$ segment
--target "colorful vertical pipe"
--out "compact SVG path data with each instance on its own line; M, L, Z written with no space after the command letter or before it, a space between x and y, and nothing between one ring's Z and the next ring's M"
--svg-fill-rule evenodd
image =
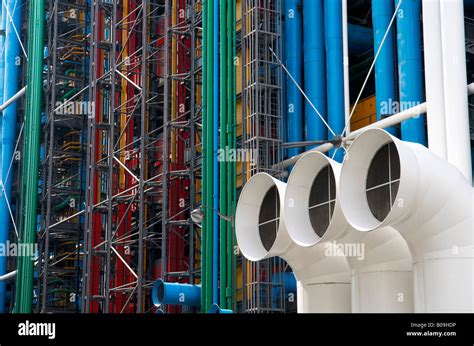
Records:
M284 27L285 47L284 54L285 60L285 64L289 72L297 83L302 87L303 85L302 28L301 0L284 0L285 20ZM286 107L287 141L290 142L301 142L303 138L303 97L292 79L286 75L286 90L287 98ZM288 156L293 156L301 153L301 148L292 148L288 150Z
M386 37L375 65L376 101L376 120L380 120L384 117L389 116L395 113L393 107L396 101L395 73L395 61L394 38L395 29L393 25ZM372 0L372 15L374 38L374 51L377 52L379 50L386 32L389 26L394 13L395 8L393 0ZM392 127L386 130L396 136L396 129Z
M213 83L214 79L214 56L213 52L214 48L213 42L214 22L214 5L213 0L205 0L204 5L203 34L203 49L204 53L203 60L203 87L205 90L205 96L203 100L203 185L202 189L203 193L203 198L202 202L203 206L204 219L202 227L202 241L203 245L202 254L202 258L203 264L201 272L202 290L202 298L201 311L206 313L212 304L213 294L212 280L213 268L213 211L211 206L213 205L213 182L214 178L213 157L213 132L214 127L213 115L214 103L213 96L215 91Z
M208 158L206 157L207 135L208 120L207 99L208 67L207 57L208 53L208 17L208 0L203 0L203 9L202 13L203 19L202 23L203 27L202 46L203 85L202 90L202 114L203 119L202 134L202 176L203 174L201 189L202 199L201 201L203 205L207 199L207 176L209 173L207 170L207 165ZM205 275L207 268L206 250L207 240L207 221L205 217L201 226L201 255L200 253L201 265L201 311L205 313L207 304L206 296L207 284L205 280ZM206 208L203 208L204 215L208 215Z
M219 273L219 231L220 227L219 222L219 213L218 215L220 193L218 177L219 173L218 151L219 145L219 93L214 92L213 99L214 108L213 113L213 162L214 165L213 170L214 174L213 185L213 200L212 204L213 208L213 268L212 289L213 295L212 304L218 304L219 302L218 277ZM220 10L223 6L223 4L219 4L219 0L214 0L214 8L213 12L214 20L213 43L214 55L214 63L213 67L214 71L214 90L219 90L219 20Z
M233 249L234 239L232 219L230 216L234 213L236 171L236 165L230 153L235 146L235 124L236 104L235 66L234 62L235 50L235 1L220 2L220 14L219 18L220 26L220 149L225 155L219 164L220 196L219 194L220 226L219 239L220 255L219 263L220 267L219 274L220 289L219 293L220 307L224 309L232 309L233 264Z
M329 19L324 21L325 25L326 68L327 78L327 107L328 114L327 118L329 126L336 135L341 135L345 125L344 94L344 81L343 58L342 12L342 5L341 1L324 0L324 18ZM333 158L340 163L343 158L343 150L338 149ZM328 132L328 139L333 137L331 132ZM331 150L330 156L334 155L334 150Z
M234 58L236 53L235 6L235 0L226 3L228 4L226 13L227 19L227 67L228 71L227 90L228 99L227 122L227 145L231 151L236 148L236 119L236 83L235 79L236 69L234 62ZM227 230L226 245L226 275L225 288L226 302L221 304L223 309L231 310L232 309L234 261L233 248L234 241L233 220L231 217L231 221L226 221ZM234 215L235 209L234 205L236 198L236 164L235 160L229 160L227 170L228 189L227 194L227 208L226 215L230 216Z
M2 229L0 235L0 243L4 245L8 237L11 222L9 208L11 194L13 173L11 167L12 158L15 145L17 114L16 102L5 109L1 115L0 122L0 175L2 192L0 194L0 223ZM8 0L6 10L11 15L5 21L4 63L3 94L3 100L5 101L11 98L18 92L19 86L19 68L18 59L21 55L20 44L14 28L21 28L21 20L22 2L15 0ZM0 283L0 312L4 312L5 283ZM0 255L0 275L4 274L7 268L6 257Z
M34 245L36 232L38 187L39 146L41 122L41 111L42 81L44 34L44 1L39 1L30 2L29 21L29 33L27 77L26 107L24 147L29 149L25 151L23 160L21 197L22 203L21 223L19 244L28 247ZM28 255L19 257L14 311L18 313L31 313L33 292L33 257Z
M227 142L227 118L228 104L227 92L228 82L227 55L228 51L227 38L227 20L226 13L227 7L227 2L221 2L220 7L220 14L219 18L220 26L220 149L226 152ZM225 291L227 276L226 256L227 230L225 219L220 218L219 249L219 276L220 280L219 299L222 308L226 298ZM219 173L220 191L219 210L222 215L227 215L227 187L228 183L227 178L227 169L228 163L226 158L220 162Z
M421 12L421 0L398 0L394 0L397 5L401 1L401 5L397 15L397 39L398 61L399 93L400 111L416 106L424 101L423 71L422 59L421 34L421 24L420 20ZM407 141L427 145L425 122L425 116L423 115L403 122L401 125L401 139Z
M4 71L5 59L5 35L0 34L0 104L3 104ZM7 208L5 199L4 186L4 181L3 164L0 167L1 170L0 175L2 185L0 185L1 192L0 193L0 218L4 218L4 214L8 213L8 210L3 210ZM0 282L0 313L6 312L5 309L5 296L6 282ZM0 5L0 32L5 32L6 11L2 1ZM7 268L7 256L0 256L0 275L5 275ZM3 245L8 238L8 227L1 227L0 232L0 241ZM3 119L0 122L0 131L3 131ZM4 144L0 142L0 151ZM5 221L1 224L5 225Z
M326 117L327 112L326 99L326 74L325 57L324 34L324 9L323 0L303 0L303 26L304 60L304 79L305 91L308 97L322 116ZM305 105L305 141L323 140L327 139L327 130L325 125L311 105L306 100Z

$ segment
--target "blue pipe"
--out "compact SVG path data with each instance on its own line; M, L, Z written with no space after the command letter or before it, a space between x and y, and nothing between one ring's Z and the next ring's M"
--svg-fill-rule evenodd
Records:
M15 141L16 127L16 101L3 111L0 122L0 148L1 152L0 175L1 180L4 186L4 194L0 194L0 225L2 225L0 233L0 243L5 244L8 237L11 222L6 199L7 197L10 201L13 172L10 171L7 181L7 173L9 169L12 158ZM3 84L3 100L7 100L16 94L18 90L19 78L18 74L19 70L17 60L21 53L19 42L14 30L13 25L17 28L21 28L21 17L22 1L14 0L7 0L7 8L13 20L13 23L5 17L5 49L4 53L5 65ZM5 284L0 282L0 312L5 312ZM5 256L0 256L0 275L6 274L7 259ZM6 12L3 16L6 17Z
M5 65L5 35L1 34L0 37L0 104L3 104L3 97ZM6 298L5 296L6 282L0 282L0 311L1 313L5 312L5 302ZM2 1L1 7L0 22L0 31L3 33L5 32L5 23L6 17L5 8ZM7 256L0 256L0 276L6 274L7 264ZM8 236L8 229L3 229L3 226L0 230L0 241L4 245L6 241ZM0 207L4 208L3 197L3 192L0 195ZM3 122L4 121L0 120L0 133L2 132ZM4 214L4 211L0 209L0 214ZM2 143L0 143L0 154L1 152L1 147ZM2 167L0 165L0 170Z
M327 72L327 93L328 115L328 124L336 135L341 135L345 125L344 75L343 62L343 46L342 23L342 1L324 0L324 17L331 20L325 20L325 39ZM339 149L334 157L335 161L342 162L343 157L343 150ZM333 138L332 133L328 132L328 138ZM334 149L329 152L330 157L334 154Z
M306 94L323 118L327 121L326 78L325 56L324 35L324 15L323 0L303 0L303 23L304 65L304 81ZM307 101L305 101L305 141L327 140L327 130L325 125L319 116ZM311 146L306 149L311 149Z
M152 299L153 303L157 308L165 304L176 305L188 305L200 308L201 292L201 285L197 285L165 282L161 279L155 281L152 291Z
M292 294L296 295L297 289L296 277L295 277L294 273L290 272L278 272L273 275L272 280L272 304L275 309L278 305L278 301L280 298L280 293L282 292L280 284L281 283L283 284L285 296Z
M223 309L218 306L220 305L214 304L213 304L208 311L208 313L213 314L233 314L233 311L229 309Z
M3 89L4 85L5 55L4 56L5 50L5 36L4 34L0 34L0 104L3 104ZM5 31L5 20L6 15L5 10L3 3L0 3L0 33L4 33Z
M213 119L213 144L214 162L213 169L214 173L213 188L213 206L214 210L213 215L213 257L212 300L213 303L217 304L219 295L218 288L219 256L219 217L218 213L219 205L219 164L218 159L219 137L219 65L219 0L214 0L214 30L213 34L214 54L214 89L215 91L213 97L214 108Z
M303 88L303 74L302 67L303 63L302 50L302 27L301 0L284 0L285 20L284 27L285 43L284 54L285 60L285 64L288 70L298 84ZM286 108L287 120L287 142L299 142L303 141L303 96L289 76L286 77L287 110ZM288 150L288 156L293 156L301 153L301 148L292 148Z
M394 27L392 27L387 36L381 50L375 65L376 101L376 119L380 121L382 117L391 115L395 113L392 106L396 100L395 70ZM372 0L372 12L374 47L374 51L377 52L382 42L384 36L389 25L395 9L393 0ZM396 128L392 127L385 129L391 134L396 136Z
M352 24L348 23L348 45L350 54L358 55L366 52L373 49L373 43L374 37L373 33L371 29L367 27ZM390 0L383 0L386 1L392 1Z
M423 69L421 45L421 25L420 21L421 11L421 0L403 0L397 18L397 37L398 59L399 91L400 111L410 108L424 101ZM401 136L402 140L419 143L427 146L425 122L425 116L424 115L405 121L401 125ZM396 4L401 0L394 0Z

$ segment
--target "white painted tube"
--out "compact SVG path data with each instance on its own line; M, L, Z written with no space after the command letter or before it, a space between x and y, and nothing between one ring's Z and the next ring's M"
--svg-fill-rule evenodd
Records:
M344 76L344 92L345 114L345 123L346 129L345 133L347 136L350 132L350 91L349 68L349 59L348 36L348 17L347 0L342 0L342 24L343 46L343 54Z
M286 184L265 173L260 173L251 177L244 187L240 195L236 211L235 226L236 237L241 252L248 260L257 261L276 256L283 258L291 267L298 282L298 312L351 312L350 293L350 275L348 265L344 256L325 256L326 247L322 246L307 248L300 247L291 241L286 228L284 207L283 203L285 198ZM264 223L270 228L262 228L262 221L268 219L277 221Z
M323 154L316 152L308 152L295 165L289 177L287 187L285 199L285 219L290 236L296 244L309 248L321 246L321 244L331 244L342 249L351 269L352 295L352 312L413 312L412 263L410 252L406 243L399 233L391 227L387 227L376 234L358 232L349 225L342 212L340 205L339 177L341 165ZM328 201L333 207L329 208ZM314 209L313 205L319 205Z
M463 0L441 0L440 3L443 67L446 122L447 154L448 161L459 169L471 184L472 180L471 151L470 142L469 119L468 101L466 90L467 79L466 64L464 14Z
M27 87L26 86L21 89L14 95L9 99L6 101L1 105L0 106L0 112L2 112L8 107L22 97L26 92Z
M439 1L427 0L423 0L422 4L423 8L423 24L424 46L425 78L426 92L428 143L429 147L434 153L442 158L447 159L447 154L445 115L444 89L443 66L442 44L441 33L441 22L440 5Z
M407 242L412 253L414 272L415 312L473 312L473 268L472 187L458 169L419 144L404 142L379 129L372 129L366 131L355 140L349 149L349 159L344 161L341 174L340 190L341 209L351 226L360 231L377 233L384 227L391 226L396 229ZM384 179L380 180L379 188L366 190L369 182L390 174L391 185L384 185ZM388 199L378 193L388 187L386 191L390 192ZM379 155L387 148L387 154Z
M10 279L15 279L17 274L17 270L15 270L1 276L0 277L0 282L5 281L12 280Z

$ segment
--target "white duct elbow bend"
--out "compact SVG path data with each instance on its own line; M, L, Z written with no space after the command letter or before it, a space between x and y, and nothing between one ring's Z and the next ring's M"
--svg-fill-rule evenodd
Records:
M472 188L458 169L434 154L422 145L402 141L379 129L371 129L364 132L354 141L349 149L349 159L344 162L341 177L341 207L351 226L362 232L379 231L388 226L394 227L408 243L413 258L415 305L415 312L473 312L473 240L472 217Z
M277 256L285 260L292 269L298 282L298 312L350 312L350 279L348 267L345 257L329 257L325 255L325 247L303 248L293 243L288 234L285 221L285 214L283 202L285 197L286 184L265 173L260 173L253 176L245 185L240 195L236 211L235 228L237 241L241 252L249 260L256 261Z
M331 244L340 249L347 258L352 273L352 312L413 312L412 267L410 252L406 243L394 228L387 227L376 234L359 232L355 230L349 225L342 212L340 205L339 177L341 165L318 152L308 152L295 164L288 180L285 201L285 218L289 233L294 242L304 247L317 247L323 244Z

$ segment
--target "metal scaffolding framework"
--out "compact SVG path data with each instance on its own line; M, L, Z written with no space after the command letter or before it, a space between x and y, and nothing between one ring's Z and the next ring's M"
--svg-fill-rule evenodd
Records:
M40 254L37 267L39 275L36 311L45 312L79 312L77 300L80 291L81 263L83 216L79 214L83 210L85 179L85 141L84 131L87 118L87 95L84 91L88 81L88 50L87 33L89 22L87 1L63 2L51 0L47 3L47 49L44 123L41 155L42 163L40 183L42 193L40 197L41 225L38 239Z
M163 127L163 95L160 77L163 66L164 5L159 1L134 1L106 2L97 0L92 3L92 16L90 50L90 78L89 99L95 106L95 112L88 120L86 204L85 210L82 312L144 312L150 309L151 301L149 296L154 279L153 266L150 262L159 243L162 187L162 163L160 131Z
M256 173L265 172L278 178L282 176L282 170L271 168L281 161L283 156L282 115L282 89L283 81L282 68L271 52L270 48L280 57L282 53L282 2L278 0L243 0L242 5L242 41L241 46L243 66L242 71L243 90L242 95L242 137L242 143L245 149L257 156L257 161L243 166L243 182ZM243 288L243 311L252 313L281 312L285 311L284 287L281 276L277 273L286 271L287 267L286 263L280 258L272 258L253 263L242 258Z
M48 15L46 107L42 143L41 197L40 201L41 219L36 312L144 312L153 310L150 295L153 282L160 277L169 281L193 283L200 281L200 229L190 221L190 212L200 204L202 112L200 98L202 79L201 43L202 35L201 0L102 1L65 1L49 0L47 10Z
M190 214L200 204L201 198L202 160L202 105L201 101L202 69L202 2L198 0L166 0L166 17L165 56L170 57L165 61L164 84L164 110L163 133L164 156L163 173L163 192L161 254L161 276L165 281L195 284L200 282L200 229L191 221ZM191 307L178 308L169 306L163 308L169 312L192 311Z

